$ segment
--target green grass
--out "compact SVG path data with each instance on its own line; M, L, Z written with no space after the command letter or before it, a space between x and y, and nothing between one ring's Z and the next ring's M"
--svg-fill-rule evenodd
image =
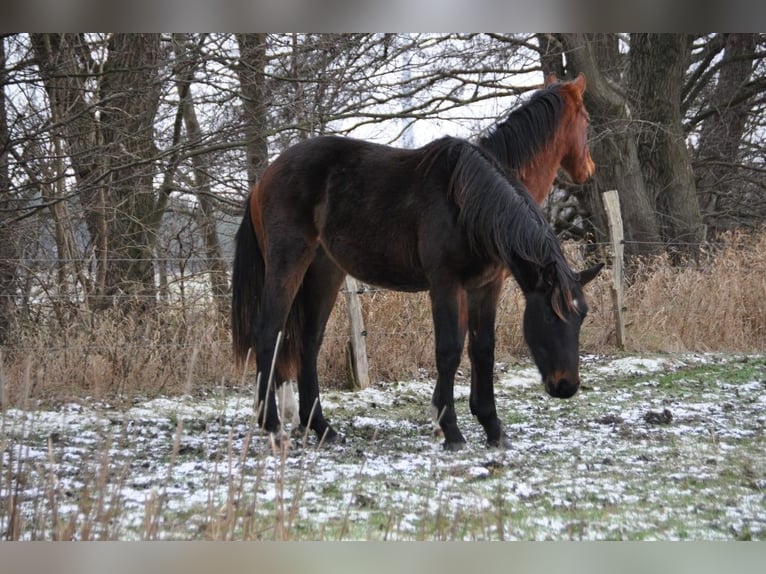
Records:
M696 365L663 374L657 378L661 388L675 389L683 387L690 383L695 383L703 385L711 383L721 382L733 384L756 381L762 382L766 391L766 358L760 357L745 357L722 364L718 363L700 365Z

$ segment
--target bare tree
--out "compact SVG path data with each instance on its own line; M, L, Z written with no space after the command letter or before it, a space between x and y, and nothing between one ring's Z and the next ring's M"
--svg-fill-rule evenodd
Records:
M669 247L687 251L705 239L703 220L716 231L725 212L743 211L742 206L762 205L763 170L758 167L763 155L762 139L754 136L766 86L763 75L755 76L763 57L755 48L761 36L717 34L695 37L683 34L636 34L621 36L614 34L562 34L540 43L549 51L544 61L557 63L556 40L566 61L567 74L584 71L589 78L586 99L593 122L593 152L598 168L594 181L585 187L584 201L589 207L597 234L606 229L597 203L600 192L613 188L620 190L629 253L649 253ZM749 145L748 160L743 157Z
M742 215L752 208L742 204L746 196L738 189L742 184L740 174L745 166L740 161L743 138L758 84L763 88L763 79L758 82L752 79L756 58L757 34L723 34L719 42L709 40L707 45L718 49L704 51L707 58L700 63L695 78L711 71L708 62L712 59L711 54L719 55L721 44L723 48L717 80L713 88L706 90L710 93L707 105L699 109L705 116L701 121L699 144L694 151L696 185L709 235L714 236L722 231L736 226Z
M210 172L211 168L208 162L208 156L196 154L191 157L193 177L197 203L194 212L203 237L204 249L212 294L220 315L227 316L229 312L229 305L226 296L228 292L228 274L216 228L215 209L211 184ZM189 148L198 148L202 143L202 132L198 119L191 93L191 84L195 70L199 64L198 44L193 43L190 37L184 34L173 34L173 46L176 58L176 80L179 97L179 106L186 130Z
M16 283L16 263L18 256L18 251L16 246L17 234L13 231L11 204L11 191L9 165L8 161L10 141L7 120L5 89L8 80L6 71L5 38L0 38L0 345L5 345L8 339L11 322Z
M159 65L160 57L160 38L158 34L113 34L101 48L107 52L103 62L95 61L90 53L94 48L83 34L31 34L31 41L50 104L52 121L61 126L78 187L78 192L98 260L95 299L97 306L109 306L115 297L135 296L145 303L154 294L153 250L157 232L167 200L167 194L156 195L153 184L157 154L153 131L160 93Z

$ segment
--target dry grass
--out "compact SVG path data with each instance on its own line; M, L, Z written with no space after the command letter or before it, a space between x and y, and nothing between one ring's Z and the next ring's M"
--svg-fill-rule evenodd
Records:
M229 335L227 323L211 311L181 312L177 309L158 310L138 320L115 313L85 314L73 317L63 328L59 323L28 325L22 330L15 346L6 352L7 402L17 404L25 395L41 400L65 400L80 396L116 399L188 392L189 386L196 391L204 391L224 381L234 381L239 377L231 362ZM21 384L28 369L28 385Z
M679 269L670 265L664 256L640 263L636 271L636 278L627 290L629 348L638 351L731 351L758 352L766 347L766 235L752 236L740 234L727 237L723 246L704 254L704 260L698 263L690 262Z
M227 321L215 314L210 303L182 308L165 307L139 320L108 314L71 313L66 321L50 319L19 327L14 345L4 350L4 404L23 404L27 398L61 400L82 396L116 398L206 391L218 385L240 385L244 377L232 367ZM766 234L758 236L734 235L699 261L672 267L664 256L637 263L625 292L627 331L627 351L762 351L766 346ZM373 290L362 296L372 380L406 379L434 373L433 339L429 301L426 294L407 294ZM610 284L612 275L608 269L587 288L591 311L581 334L581 349L587 353L615 352ZM498 313L496 361L515 362L527 356L521 332L522 296L514 281L507 281ZM328 326L319 366L322 383L331 386L345 385L347 327L344 298L340 296ZM578 246L568 245L566 253L575 268L585 267ZM469 367L464 357L464 372Z

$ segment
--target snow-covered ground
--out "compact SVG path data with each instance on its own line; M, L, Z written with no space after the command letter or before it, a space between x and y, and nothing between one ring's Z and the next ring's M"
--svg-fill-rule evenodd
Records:
M382 383L360 392L323 391L324 412L347 440L341 445L317 448L313 437L294 437L291 451L276 453L252 425L253 396L240 394L146 400L122 409L86 401L62 405L54 410L7 410L2 416L2 477L0 481L0 532L26 538L52 538L55 531L71 538L196 539L203 537L329 539L766 539L766 359L709 355L655 356L583 359L584 388L573 399L562 401L546 397L533 366L498 366L496 389L498 408L514 447L507 451L487 449L480 425L469 415L467 381L456 384L458 418L468 443L463 452L445 452L433 430L429 406L433 380Z

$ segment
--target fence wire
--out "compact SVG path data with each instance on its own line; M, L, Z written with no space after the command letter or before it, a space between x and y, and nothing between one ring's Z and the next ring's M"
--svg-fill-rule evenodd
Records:
M115 301L152 301L157 303L157 314L168 312L195 314L209 311L212 306L223 308L230 299L230 294L214 294L210 286L210 275L217 272L204 268L211 263L226 263L226 273L231 273L231 257L163 257L140 259L122 258L109 261L121 263L149 263L166 268L167 274L161 285L159 276L155 271L154 293L116 293L104 296L86 292L73 273L69 274L69 283L63 286L58 285L57 267L65 266L86 267L95 263L92 257L47 258L43 257L0 259L0 268L22 269L25 289L10 293L0 293L0 301L8 301L5 305L35 322L51 320L57 311L75 317L84 317L93 312L87 307L90 297ZM702 273L726 272L726 262L722 260L719 251L733 248L734 242L678 243L673 246L700 247L705 250L698 260L690 258L669 267L674 272L696 270ZM367 326L366 338L432 336L433 328L390 330L375 330ZM131 348L140 350L159 349L194 350L196 343L174 342L135 341L126 344ZM603 293L590 293L592 313L607 316L612 313L610 296L606 287ZM46 352L103 352L113 348L108 345L73 345L46 345ZM612 244L608 242L570 243L567 247L575 245L580 257L591 258L594 251L602 250L602 257ZM374 305L369 299L392 292L375 286L364 285L356 291L368 305ZM761 321L764 310L759 304L738 305L739 315ZM695 304L684 311L691 320L702 321L710 316L710 309ZM666 304L653 307L651 311L657 314L669 313L680 305L690 305L682 299L674 299ZM39 346L15 345L11 342L3 347L6 352L27 353L39 351ZM521 305L517 309L519 317L511 321L498 321L497 329L520 329ZM755 276L766 277L766 265L755 264L748 267L747 272ZM348 333L326 333L325 340L348 340ZM653 242L623 241L624 244L667 247L665 243ZM209 344L225 347L229 345L229 340L221 339ZM342 287L339 292L341 296L348 292ZM87 327L87 321L83 320L83 328ZM651 262L646 268L652 270Z

